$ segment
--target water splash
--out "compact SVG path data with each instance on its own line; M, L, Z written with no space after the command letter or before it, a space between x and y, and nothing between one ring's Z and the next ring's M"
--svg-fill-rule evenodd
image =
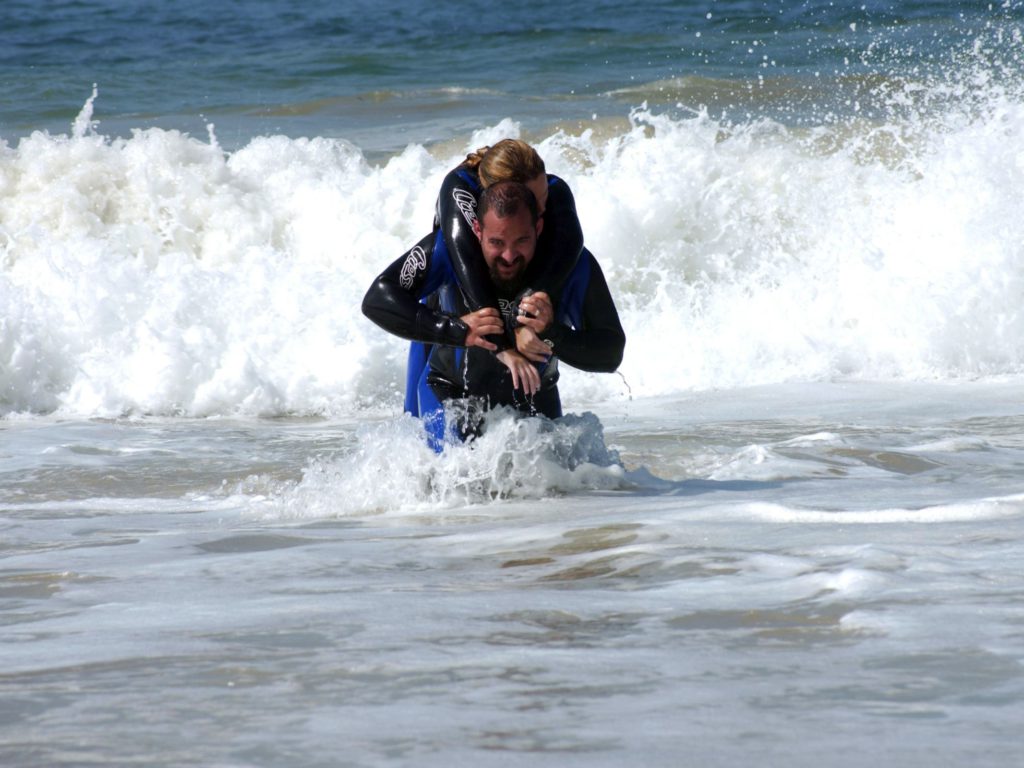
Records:
M533 138L550 168L571 184L586 237L614 291L628 339L621 377L582 374L565 366L560 386L569 411L589 403L726 387L845 378L901 380L1024 375L1023 247L1015 224L1024 219L1024 166L1019 149L1024 129L1022 82L1015 75L984 47L960 52L963 70L876 89L893 107L884 117L795 127L764 119L726 122L700 110L633 109L626 124ZM94 133L93 92L69 137L35 133L0 155L0 413L51 412L80 416L143 414L343 415L370 410L393 412L400 400L406 346L365 321L356 309L373 276L429 229L439 181L467 150L520 130L509 120L434 154L417 145L373 166L358 148L342 140L259 137L235 153L222 150L209 126L209 141L155 129L114 140Z
M95 132L98 127L98 122L93 121L94 109L94 103L98 96L98 85L94 83L91 95L87 100L82 109L76 117L72 124L72 131L71 136L75 139L82 139L90 134Z
M427 446L421 424L410 416L389 420L361 429L355 450L341 458L312 460L297 483L269 483L261 489L261 478L251 478L242 490L248 495L261 492L267 503L257 506L256 513L263 517L291 519L346 517L389 512L428 512L511 499L537 499L556 494L623 487L626 475L616 453L605 446L602 425L593 413L571 414L553 421L540 417L520 418L505 408L488 413L483 434L468 444L448 446L439 456Z

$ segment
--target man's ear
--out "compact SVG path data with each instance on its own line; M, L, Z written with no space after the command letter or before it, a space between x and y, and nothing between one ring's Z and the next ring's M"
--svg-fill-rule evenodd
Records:
M478 239L482 242L482 230L481 230L479 218L475 218L472 223L472 228L474 233Z
M538 239L542 231L544 222L544 217L538 217L536 225L536 234Z

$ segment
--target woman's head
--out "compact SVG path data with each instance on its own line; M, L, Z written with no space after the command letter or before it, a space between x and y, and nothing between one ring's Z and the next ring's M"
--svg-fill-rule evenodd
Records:
M519 139L504 139L491 146L482 148L467 156L465 164L476 170L482 186L486 188L499 182L512 181L527 185L537 198L539 210L543 214L547 199L547 178L544 162L534 148Z

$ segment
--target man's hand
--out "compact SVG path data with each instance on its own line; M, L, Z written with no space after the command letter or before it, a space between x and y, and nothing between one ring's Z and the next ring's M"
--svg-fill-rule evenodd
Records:
M538 335L543 335L554 320L553 306L547 292L534 292L520 300L518 321L519 325L532 329Z
M514 389L522 389L525 395L531 396L540 390L540 376L535 366L531 363L525 357L514 350L504 350L496 355L497 359L507 366L512 376Z
M483 338L489 335L500 335L505 331L500 313L496 308L486 307L460 317L461 321L467 325L468 329L465 343L466 347L477 346L489 351L493 351L497 349L496 345Z
M516 347L519 352L530 361L537 363L547 362L553 351L537 334L532 328L522 325L515 329Z

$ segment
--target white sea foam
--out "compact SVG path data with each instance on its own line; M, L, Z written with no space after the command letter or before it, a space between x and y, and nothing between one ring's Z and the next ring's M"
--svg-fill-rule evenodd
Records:
M553 422L543 418L518 418L501 408L487 415L485 433L469 443L449 445L437 455L425 443L422 424L408 415L361 428L356 449L339 459L318 459L311 462L297 483L268 482L262 490L267 503L255 506L258 514L270 519L314 519L397 512L434 511L510 498L531 499L586 489L613 489L623 486L625 474L616 454L605 446L600 421L592 413L570 414ZM251 478L240 491L251 495L263 482L261 478Z
M753 519L781 523L825 524L835 525L864 524L948 523L1019 518L1024 515L1024 495L1011 495L1003 497L982 499L960 503L927 506L919 509L900 508L842 511L818 509L799 509L776 504L754 503L746 505L737 513L743 516L749 515Z
M600 259L617 299L629 340L621 377L586 375L565 368L562 390L568 405L713 388L840 378L941 379L1024 373L1024 315L1019 310L1024 252L1017 225L1024 217L1023 103L995 88L984 107L881 124L854 123L797 132L766 121L724 126L702 114L684 120L635 110L628 130L608 138L557 133L537 142L550 170L567 178L575 193L588 244ZM370 407L396 407L406 347L361 317L358 303L373 276L429 229L438 182L460 154L435 155L415 144L381 165L370 165L358 148L340 140L263 137L230 154L215 143L156 129L115 140L98 134L91 98L69 137L36 133L0 150L0 411L76 414L343 414ZM469 138L466 148L519 132L515 122L507 121Z

